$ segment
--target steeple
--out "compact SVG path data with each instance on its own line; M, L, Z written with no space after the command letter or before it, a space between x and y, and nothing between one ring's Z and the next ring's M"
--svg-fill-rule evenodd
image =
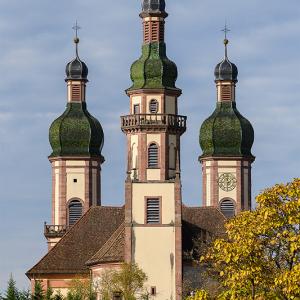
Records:
M204 121L200 129L199 143L203 152L199 159L203 166L202 170L203 174L203 205L219 207L226 216L231 216L242 210L251 209L251 164L255 159L251 152L251 150L254 140L254 131L250 122L238 112L236 105L236 84L238 81L238 67L228 59L228 47L229 41L227 38L228 27L224 27L225 37L224 41L225 51L224 59L217 65L214 72L217 91L217 101L215 110L209 118Z
M137 89L167 89L172 90L178 94L182 91L176 87L175 83L177 79L177 67L175 63L168 59L166 54L165 33L165 19L168 15L165 10L165 0L143 0L142 7L142 12L139 14L143 21L143 37L142 54L140 58L132 64L131 71L131 78L133 85L127 90L128 94Z
M126 262L137 262L148 276L148 283L150 296L159 299L182 299L182 253L181 208L180 151L181 135L186 131L186 117L179 115L178 99L182 91L176 87L177 69L176 64L166 57L165 30L165 19L168 15L165 10L165 0L144 0L142 4L142 11L140 15L143 21L143 35L142 56L131 66L131 77L133 84L126 92L130 98L129 107L129 114L121 117L121 125L127 139L128 163L127 178L125 184L125 242L126 240L125 251ZM160 238L160 247L152 242ZM164 282L157 280L161 277L165 278Z
M78 49L80 40L78 36L78 31L80 28L76 21L76 25L72 28L75 30L75 36L74 40L76 57L70 62L67 64L66 69L66 81L73 80L78 80L86 82L88 81L87 79L88 73L88 69L86 65L83 61L80 60L79 55L79 51Z
M102 155L102 151L104 140L104 135L102 127L99 121L88 112L86 101L86 87L88 72L88 66L79 58L78 49L79 42L78 33L79 28L76 22L75 28L76 34L74 41L75 45L75 58L68 63L66 67L67 99L67 106L63 114L52 123L49 132L49 140L52 148L52 152L49 158L52 168L52 216L51 225L45 225L45 234L50 248L54 246L66 231L71 226L92 206L101 205L101 186L100 182L101 172L101 164L105 161Z
M213 114L202 124L200 132L200 145L203 151L202 157L213 155L237 156L241 156L245 155L253 158L251 151L254 139L254 132L251 123L238 112L235 101L238 70L237 66L228 59L227 48L229 42L226 36L224 41L225 49L225 57L215 68L215 72L214 72L217 91L217 105Z
M77 32L79 28L76 22L76 35L74 39L76 57L68 63L66 67L67 97L67 107L64 113L51 124L49 137L53 152L52 151L51 157L60 156L86 156L100 157L103 160L101 153L104 141L104 134L101 125L98 120L91 115L87 110L86 99L86 87L88 72L88 68L86 64L80 60L78 53L78 48L79 40Z

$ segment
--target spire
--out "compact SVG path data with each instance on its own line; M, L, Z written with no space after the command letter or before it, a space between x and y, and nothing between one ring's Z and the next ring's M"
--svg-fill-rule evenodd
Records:
M74 42L76 46L75 45L76 49L76 57L79 58L78 51L78 45L80 41L80 39L78 37L78 32L81 28L78 24L77 19L76 22L74 26L71 28L75 31L75 35Z
M168 58L166 53L165 32L165 19L168 15L165 11L165 0L142 0L142 11L140 16L143 20L143 35L142 56L131 65L131 78L133 85L126 91L129 93L135 90L144 89L172 89L177 93L181 94L181 90L176 87L177 73L177 65Z
M237 82L238 72L237 66L228 59L228 51L227 46L228 48L229 41L227 37L227 33L231 30L227 27L227 23L225 23L225 27L221 30L224 32L224 41L223 41L225 48L225 56L223 60L216 66L215 71L215 80L218 81L228 81Z
M74 44L75 43L76 58L67 64L66 69L66 74L67 76L66 81L71 80L80 80L87 81L88 71L87 65L82 61L80 60L78 52L78 47L80 40L78 36L78 32L81 28L76 21L75 25L72 28L75 32Z
M229 40L227 38L227 33L231 31L230 30L227 26L227 22L225 22L225 26L224 29L221 30L224 32L224 37L225 53L225 59L228 59L227 52L227 45L229 44Z

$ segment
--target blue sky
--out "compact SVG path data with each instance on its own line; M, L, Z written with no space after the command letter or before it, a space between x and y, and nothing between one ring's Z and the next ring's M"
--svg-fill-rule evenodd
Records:
M46 157L50 154L48 139L48 126L64 110L66 99L66 88L64 80L64 70L66 63L74 57L72 26L77 18L82 28L80 35L80 57L89 65L88 103L89 111L102 122L106 138L103 152L106 159L102 174L103 204L119 205L123 203L125 168L125 140L120 128L119 116L128 113L128 99L123 91L130 86L129 71L131 63L139 57L142 36L141 22L138 16L140 9L140 0L117 0L113 1L95 0L65 0L61 1L45 0L1 0L0 19L0 68L2 75L0 82L0 202L1 237L0 250L0 290L5 288L10 273L14 274L20 288L28 287L28 282L24 274L46 251L46 242L43 236L43 221L50 221L51 178L50 165ZM253 195L259 193L262 189L275 183L288 181L299 175L299 157L300 67L300 11L299 0L290 0L284 3L279 0L169 0L166 7L170 15L167 20L166 35L168 56L177 63L179 74L177 85L184 90L179 105L181 114L188 116L188 130L182 139L182 171L184 200L186 204L201 205L201 168L197 159L201 152L198 143L198 131L203 120L210 115L214 108L216 99L213 72L215 65L223 58L222 29L226 18L231 29L229 51L230 59L239 67L239 82L237 86L237 104L240 112L252 122L256 135L253 151L257 158L253 166Z

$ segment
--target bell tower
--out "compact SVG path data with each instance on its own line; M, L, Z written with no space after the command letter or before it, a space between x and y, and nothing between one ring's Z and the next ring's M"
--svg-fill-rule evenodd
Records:
M212 115L202 124L200 131L200 145L203 152L199 159L202 164L203 188L203 206L212 206L220 208L225 216L230 217L241 211L251 209L251 165L255 158L252 154L251 150L254 140L254 131L250 122L239 113L236 106L236 88L238 72L237 66L229 61L227 53L227 47L229 42L225 35L224 46L225 44L225 58L215 67L215 79L217 91L217 99L216 108ZM229 30L225 27L225 34Z
M51 225L45 225L45 236L48 240L49 250L55 245L65 233L70 226L74 225L79 218L92 206L101 204L100 178L101 168L104 159L101 153L104 140L104 136L102 128L98 120L91 115L87 110L86 97L86 89L88 69L85 63L80 60L78 53L79 38L77 36L77 31L79 27L76 24L76 36L74 40L76 48L76 57L66 65L67 101L66 109L63 114L52 123L49 132L49 140L52 148L52 152L49 158L52 168L52 212Z
M181 194L180 165L180 138L186 129L186 117L178 114L178 99L182 91L176 87L177 69L176 64L166 57L165 30L165 19L168 15L165 10L165 0L143 0L141 16L143 24L143 35L142 56L131 66L131 74L132 86L126 91L129 98L129 114L121 118L121 125L127 139L127 150L128 156L127 177L125 185L126 200L125 209L126 236L125 255L127 261L137 263L148 276L148 289L153 298L161 300L170 299L181 299L182 275L182 266L181 209L182 205Z

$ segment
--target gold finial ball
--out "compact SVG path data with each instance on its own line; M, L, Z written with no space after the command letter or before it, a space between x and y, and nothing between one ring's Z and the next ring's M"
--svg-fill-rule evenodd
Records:
M229 40L228 39L224 39L224 45L228 45L229 44Z
M77 44L78 44L80 40L79 39L77 36L75 39L74 37L74 43Z

